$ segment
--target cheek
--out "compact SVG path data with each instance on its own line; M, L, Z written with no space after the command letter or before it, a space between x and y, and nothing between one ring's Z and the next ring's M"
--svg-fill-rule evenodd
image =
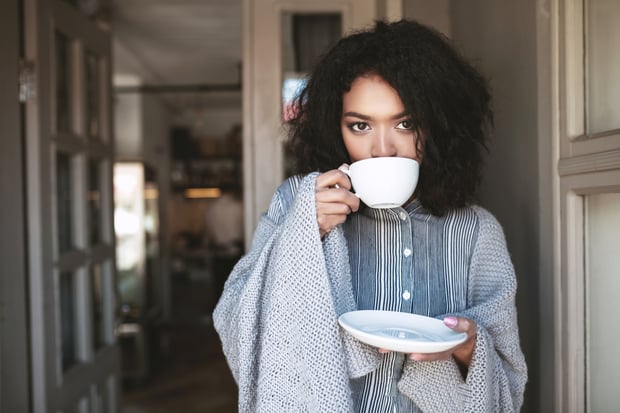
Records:
M345 137L344 140L345 147L350 158L352 162L358 160L359 155L358 157L359 148L353 143L354 141Z
M395 137L393 141L396 148L398 156L410 158L418 161L419 163L421 156L421 151L416 149L416 142L417 140L414 134L401 134Z

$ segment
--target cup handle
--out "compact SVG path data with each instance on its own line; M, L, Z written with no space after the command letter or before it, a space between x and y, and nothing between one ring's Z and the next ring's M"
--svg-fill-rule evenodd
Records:
M351 181L351 176L349 168L349 166L345 164L343 164L337 169L340 171L346 174L349 178ZM359 195L357 195L357 193L353 191L353 187L351 191L355 196L357 196L359 199ZM338 187L339 189L339 187L336 183L336 187Z

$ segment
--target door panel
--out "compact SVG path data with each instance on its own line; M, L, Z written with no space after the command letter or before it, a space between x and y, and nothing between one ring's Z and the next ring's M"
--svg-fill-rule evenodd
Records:
M118 412L117 390L118 386L119 357L114 335L114 326L116 310L114 240L112 222L112 175L113 153L110 123L110 35L64 0L25 0L24 31L26 58L36 64L36 98L26 103L27 207L30 296L33 412L75 411L80 412Z
M608 328L607 315L613 313L620 289L620 270L617 264L618 245L620 245L620 193L611 193L607 192L585 196L585 217L584 221L585 243L584 249L585 265L586 354L587 411L592 412L613 411L620 402L620 395L616 389L620 382L620 359L605 356L616 351L616 344L620 339L620 329Z
M554 281L555 324L555 403L557 412L607 411L618 402L618 363L603 356L619 336L605 323L610 297L617 299L617 249L620 220L618 213L620 202L620 125L618 121L618 92L620 84L616 75L620 54L616 45L620 32L614 24L620 15L620 5L617 1L601 0L555 0L549 8L554 11L550 34L553 56L560 66L551 72L551 84L558 85L552 99L559 116L553 117L558 163L558 215L556 239L558 269Z

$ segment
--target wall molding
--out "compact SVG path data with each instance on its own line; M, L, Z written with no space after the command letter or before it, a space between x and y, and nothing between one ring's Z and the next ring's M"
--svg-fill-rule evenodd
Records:
M609 170L620 169L620 149L616 149L614 150L598 153L589 154L560 159L558 163L558 171L560 176L566 176L587 173L605 171Z

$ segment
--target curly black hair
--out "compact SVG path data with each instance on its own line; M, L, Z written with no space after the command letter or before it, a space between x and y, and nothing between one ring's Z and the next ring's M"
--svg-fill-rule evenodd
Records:
M293 116L288 125L290 149L293 153L296 172L306 173L333 169L350 160L340 130L343 94L349 90L353 81L361 75L377 74L396 90L419 136L422 136L420 174L417 192L421 204L435 215L444 215L448 210L462 207L472 202L481 177L488 136L493 119L488 85L483 76L459 54L444 35L415 21L402 20L394 23L376 22L372 29L354 33L342 39L322 57L309 77L306 85L293 103Z

